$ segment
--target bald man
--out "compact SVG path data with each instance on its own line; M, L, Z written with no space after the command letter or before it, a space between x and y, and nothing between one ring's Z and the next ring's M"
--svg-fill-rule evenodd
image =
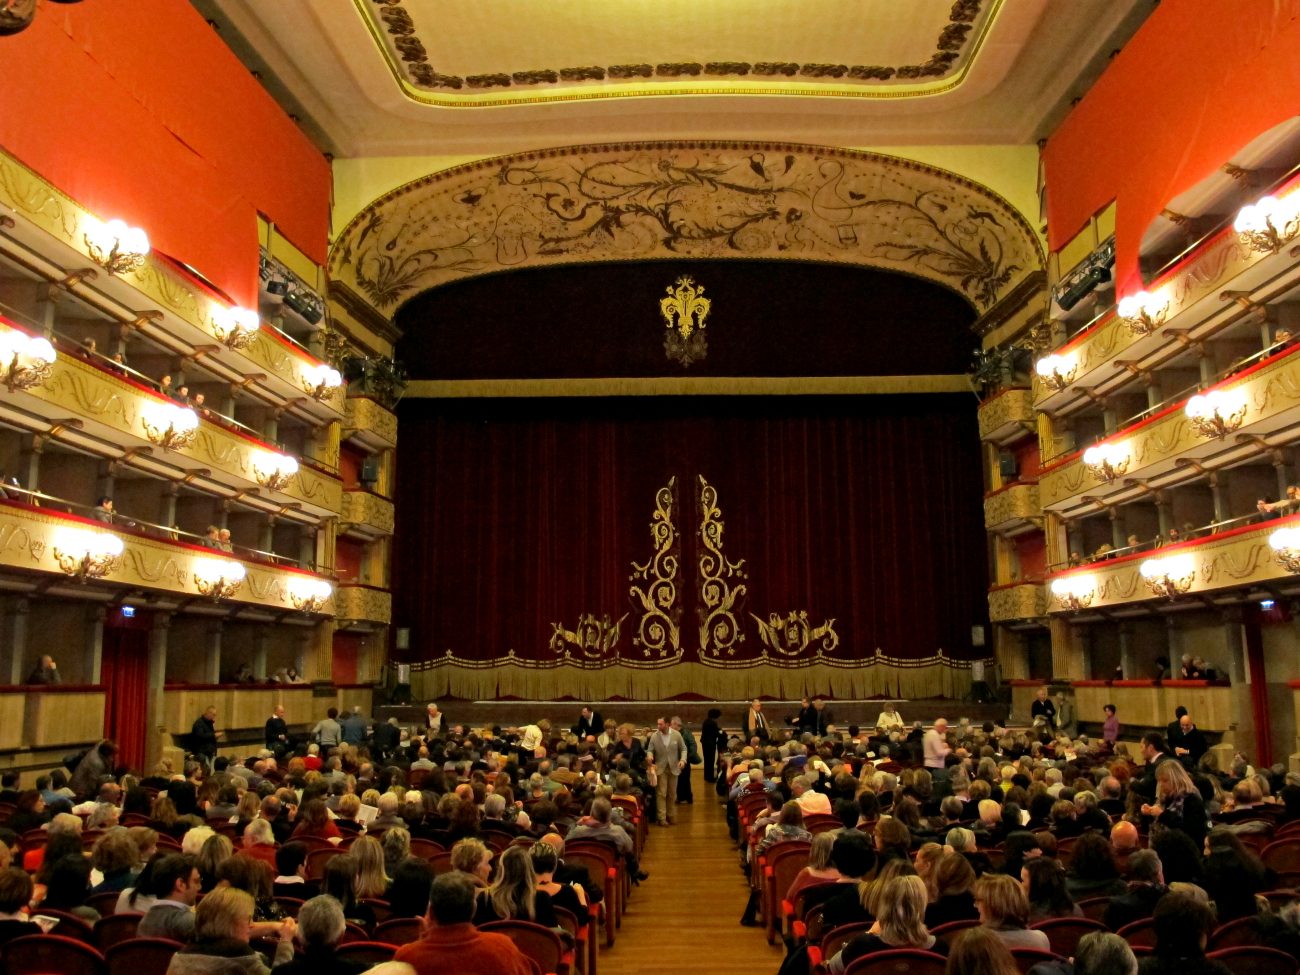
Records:
M1139 849L1139 835L1135 825L1127 821L1121 820L1112 827L1110 835L1110 844L1115 861L1122 875L1127 875L1128 858Z
M940 717L936 719L932 728L926 732L923 739L924 755L924 766L933 772L937 770L941 771L946 768L945 761L951 749L946 740L946 736L948 724L945 718Z

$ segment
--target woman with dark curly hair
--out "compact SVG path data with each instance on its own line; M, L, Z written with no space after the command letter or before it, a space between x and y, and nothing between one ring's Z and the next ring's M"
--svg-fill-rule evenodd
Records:
M1021 881L1030 905L1029 920L1031 924L1051 918L1083 916L1083 913L1068 892L1066 871L1056 859L1039 857L1025 862L1021 874Z
M1069 862L1066 878L1066 886L1070 896L1077 899L1101 896L1115 896L1125 892L1126 886L1121 877L1108 841L1097 832L1087 832L1078 838Z

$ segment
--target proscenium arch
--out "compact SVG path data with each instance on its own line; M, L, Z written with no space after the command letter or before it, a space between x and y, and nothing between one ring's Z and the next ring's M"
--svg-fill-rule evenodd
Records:
M330 257L331 277L389 317L412 296L453 280L519 268L590 262L672 260L687 258L768 258L852 264L919 276L956 292L984 315L1045 265L1037 236L1022 215L999 194L958 174L900 157L865 151L781 143L689 141L622 143L539 150L486 159L436 172L398 187L364 208L339 234Z

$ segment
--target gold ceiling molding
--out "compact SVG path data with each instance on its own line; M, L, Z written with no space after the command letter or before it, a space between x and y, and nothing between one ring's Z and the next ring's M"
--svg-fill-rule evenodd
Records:
M930 54L916 63L891 64L798 60L767 56L748 60L702 56L686 60L659 60L650 50L663 28L642 36L645 60L603 59L605 63L562 67L498 65L467 74L438 69L434 59L447 56L448 23L456 11L424 7L416 0L353 0L371 36L404 96L421 103L448 107L532 103L566 100L692 94L781 94L863 98L894 98L933 95L954 89L967 78L1004 0L954 0L948 5L936 2ZM474 34L473 24L463 24L456 37ZM588 33L599 32L601 24L587 24ZM871 52L857 51L858 57L869 61ZM529 30L527 23L519 23L515 29Z
M418 380L410 381L403 399L520 398L594 396L771 395L885 395L972 392L969 377L963 374L931 375L793 377L710 377L688 376L638 377L609 377L554 379Z
M491 158L433 173L388 192L360 212L341 232L331 253L330 276L388 316L417 293L449 282L505 270L593 262L704 259L778 259L857 265L920 277L957 292L981 313L991 309L1044 266L1034 229L1002 196L960 175L907 159L871 152L780 143L691 141L611 144L551 149Z

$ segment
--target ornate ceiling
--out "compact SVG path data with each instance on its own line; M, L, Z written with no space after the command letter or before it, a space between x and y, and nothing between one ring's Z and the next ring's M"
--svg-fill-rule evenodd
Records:
M190 0L323 148L341 157L502 153L550 145L646 138L758 138L859 146L986 144L1028 144L1045 134L1149 13L1153 0L553 0Z

